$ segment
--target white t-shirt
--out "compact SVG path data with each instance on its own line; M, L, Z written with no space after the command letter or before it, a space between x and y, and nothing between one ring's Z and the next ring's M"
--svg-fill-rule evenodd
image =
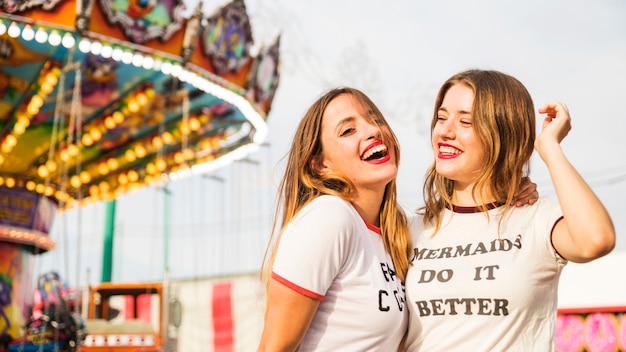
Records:
M498 238L498 223L502 207L488 210L489 219L475 207L456 207L455 211L445 210L441 228L433 238L433 227L423 225L421 216L412 218L411 223L414 251L406 282L406 290L410 316L407 351L554 351L554 334L556 317L558 280L566 261L556 253L551 243L551 232L562 216L560 206L546 198L541 198L535 205L510 209L501 225Z
M321 196L304 207L287 227L283 233L273 267L273 278L302 294L322 301L298 351L396 351L406 329L408 315L405 306L404 286L397 276L390 256L385 252L379 228L365 223L350 203L334 196Z

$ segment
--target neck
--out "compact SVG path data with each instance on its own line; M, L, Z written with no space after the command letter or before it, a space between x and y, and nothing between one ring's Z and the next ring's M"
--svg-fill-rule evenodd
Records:
M452 197L452 204L459 206L477 206L482 204L486 204L495 202L498 200L487 190L483 190L482 192L478 192L476 199L473 196L473 191L475 187L475 184L462 185L455 181L454 189Z
M350 200L351 203L364 221L374 226L380 227L380 211L384 193L384 189L383 192L368 190L359 190L354 192Z

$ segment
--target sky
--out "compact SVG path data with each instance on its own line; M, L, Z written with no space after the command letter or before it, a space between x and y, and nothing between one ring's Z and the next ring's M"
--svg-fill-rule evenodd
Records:
M617 252L626 251L626 217L621 203L626 195L626 160L619 151L626 126L626 110L620 106L626 97L626 4L620 0L524 0L451 0L435 1L413 0L347 0L335 1L246 0L256 45L268 45L280 35L281 65L280 84L268 117L269 133L265 146L245 160L205 175L200 175L168 184L169 195L159 189L146 189L122 196L116 203L113 281L159 280L167 267L172 278L193 278L251 273L259 270L272 224L276 190L293 133L300 118L313 101L329 88L344 85L359 88L371 97L388 119L400 142L402 154L398 183L400 204L410 211L423 203L421 193L424 173L432 158L429 141L429 122L437 89L451 75L469 68L494 69L513 75L526 85L538 107L550 101L563 101L569 106L573 129L561 144L571 162L591 185L609 211L617 229ZM101 279L105 204L101 203L56 215L51 236L57 243L56 249L35 259L35 271L57 270L72 283L97 282ZM537 185L541 196L556 198L547 170L536 153L532 161L531 178ZM204 8L209 12L221 3L205 1ZM189 1L192 10L197 1Z

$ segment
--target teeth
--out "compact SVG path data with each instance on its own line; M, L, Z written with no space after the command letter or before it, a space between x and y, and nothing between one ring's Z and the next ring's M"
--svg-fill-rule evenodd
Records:
M382 145L378 145L368 150L363 154L362 159L365 160L372 156L374 154L378 152L384 152L388 149L387 148L386 146L381 144Z
M460 151L455 148L448 146L442 146L438 149L441 153L450 154L460 154Z

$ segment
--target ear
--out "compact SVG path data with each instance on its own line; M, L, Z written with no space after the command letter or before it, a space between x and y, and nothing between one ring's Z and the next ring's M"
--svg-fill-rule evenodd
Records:
M311 159L310 163L310 167L312 171L313 171L320 176L321 176L328 172L328 167L324 164L321 156L319 156Z

